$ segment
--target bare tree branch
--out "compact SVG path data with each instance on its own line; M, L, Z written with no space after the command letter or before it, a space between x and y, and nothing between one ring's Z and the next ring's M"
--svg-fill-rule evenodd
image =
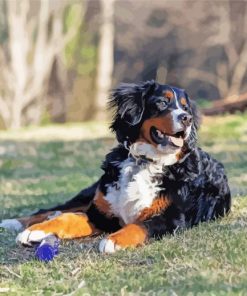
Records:
M113 17L114 17L114 0L101 0L102 19L102 23L100 33L100 39L98 53L98 62L97 84L97 88L96 103L97 113L96 118L101 119L105 117L105 112L104 112L107 101L108 93L111 86L112 80L113 65L114 61L113 59L114 33Z
M64 47L67 43L77 31L82 19L81 10L81 4L76 4L80 15L75 26L69 29L66 35L63 31L63 15L66 5L71 5L75 3L67 0L60 2L52 2L48 0L41 0L35 3L30 0L22 0L21 3L17 0L6 1L7 9L8 31L9 33L8 46L10 58L8 59L2 50L0 50L0 63L4 63L3 80L7 84L4 91L5 95L1 97L1 110L10 127L17 128L23 124L23 114L26 109L34 103L39 105L39 111L42 107L40 98L47 92L48 79L51 69L55 57L62 54ZM38 15L35 15L35 10L38 6ZM34 41L34 35L37 37ZM49 30L50 26L53 29Z
M231 6L229 1L225 1L214 4L216 5L215 14L218 18L218 24L215 34L209 36L205 43L208 49L213 48L217 45L222 47L226 55L225 61L222 59L216 63L215 71L212 69L211 71L194 69L189 68L188 73L192 78L203 81L215 86L218 90L221 98L226 98L233 95L237 95L241 92L241 88L247 69L247 39L246 35L243 35L242 46L238 49L236 42L233 42L233 36L234 32L233 23L231 19ZM247 16L243 21L243 26L247 28ZM247 10L247 4L244 9Z

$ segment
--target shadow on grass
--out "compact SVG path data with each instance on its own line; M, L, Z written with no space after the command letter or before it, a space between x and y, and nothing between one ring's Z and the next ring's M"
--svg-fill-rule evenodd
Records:
M31 247L27 247L21 246L16 244L15 240L17 233L4 230L0 231L0 246L1 244L0 253L0 265L12 265L12 266L29 262L36 260L35 255L35 250L36 246ZM81 255L82 251L84 253L99 254L98 250L98 246L100 239L103 235L96 237L92 237L70 240L66 240L60 241L59 248L59 255L53 259L57 259L60 261L67 260L71 260L76 258Z
M229 234L235 234L240 233L243 229L242 219L241 215L235 215L234 222L230 223L224 218L209 222L209 223L204 222L192 228L193 234L191 235L191 229L183 230L176 233L176 236L170 235L165 236L159 241L159 245L162 244L168 248L167 252L169 253L169 244L172 238L177 239L177 242L170 244L174 247L178 243L180 249L184 247L186 251L189 247L186 243L186 238L188 235L188 244L191 244L191 237L196 239L195 231L199 231L211 233L217 233L219 240ZM12 266L30 262L36 261L35 254L35 246L31 247L25 247L15 244L15 238L17 233L4 230L0 231L0 265ZM98 249L99 241L107 234L102 234L102 235L71 240L64 240L60 241L59 254L54 260L60 262L74 260L78 257L85 256L87 260L90 256L96 257L100 255ZM154 265L158 259L152 256L152 251L147 257L146 255L145 246L138 249L137 254L131 250L130 253L126 253L120 262L122 266L134 267L144 265ZM154 239L149 242L147 246L147 253L154 243ZM183 240L183 246L180 245L180 240Z

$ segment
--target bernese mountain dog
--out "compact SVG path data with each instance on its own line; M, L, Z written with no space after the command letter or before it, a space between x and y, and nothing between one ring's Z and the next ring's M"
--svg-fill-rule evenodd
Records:
M102 166L104 172L100 179L90 187L83 190L72 199L66 203L48 210L41 210L32 216L16 219L6 220L0 225L6 227L27 228L17 236L17 242L27 246L40 241L50 234L54 234L62 239L74 239L99 234L103 232L108 234L100 241L99 248L100 252L107 253L112 253L120 249L142 245L150 238L158 239L167 234L171 234L178 229L190 228L201 222L212 220L223 216L229 212L231 204L231 197L227 179L223 165L197 146L197 132L199 124L199 117L194 103L183 89L166 85L162 85L154 81L149 81L137 84L122 84L112 92L109 105L114 112L111 130L115 133L118 144L106 156Z

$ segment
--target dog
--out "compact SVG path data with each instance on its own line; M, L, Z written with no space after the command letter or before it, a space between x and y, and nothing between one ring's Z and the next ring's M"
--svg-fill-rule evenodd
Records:
M110 128L116 136L117 144L106 156L102 165L103 175L95 184L83 190L65 204L46 210L41 210L32 216L22 218L2 221L1 227L27 228L17 235L17 242L23 245L31 245L40 241L52 233L62 239L74 239L104 233L108 234L99 242L99 250L103 253L113 253L118 250L142 245L151 238L159 239L167 234L171 234L180 229L186 229L203 222L222 217L230 211L231 205L231 195L223 165L197 146L197 136L200 120L195 104L183 89L167 85L162 85L154 81L149 81L136 84L122 84L111 92L109 105L113 113L113 118Z

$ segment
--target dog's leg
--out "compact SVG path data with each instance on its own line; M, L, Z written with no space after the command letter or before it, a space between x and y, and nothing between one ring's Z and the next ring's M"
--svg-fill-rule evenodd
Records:
M174 206L172 205L162 213L158 215L152 217L146 220L142 221L132 224L128 224L118 231L109 235L100 242L99 247L100 252L105 253L113 253L120 249L124 249L128 247L136 247L145 243L148 239L153 237L157 238L161 238L165 234L169 233L173 233L177 228L184 228L185 224L184 215Z
M52 234L56 236L61 239L72 239L89 236L99 232L89 220L86 214L64 213L59 216L47 221L41 223L35 224L31 226L22 232L18 235L16 241L22 244L27 245L32 245L32 243L40 242L42 240L46 237Z
M61 205L56 206L49 209L42 209L27 217L23 217L15 219L5 219L0 223L0 227L7 229L16 231L20 231L34 224L39 223L66 212L86 212L90 205L95 195L96 190L98 186L99 181L89 187L85 189L80 192L73 198L65 203Z
M148 232L144 225L142 224L129 224L124 227L118 231L109 235L107 238L105 238L100 242L99 247L100 252L105 253L113 253L118 250L121 249L129 247L137 247L138 245L142 245L146 240L148 237Z

